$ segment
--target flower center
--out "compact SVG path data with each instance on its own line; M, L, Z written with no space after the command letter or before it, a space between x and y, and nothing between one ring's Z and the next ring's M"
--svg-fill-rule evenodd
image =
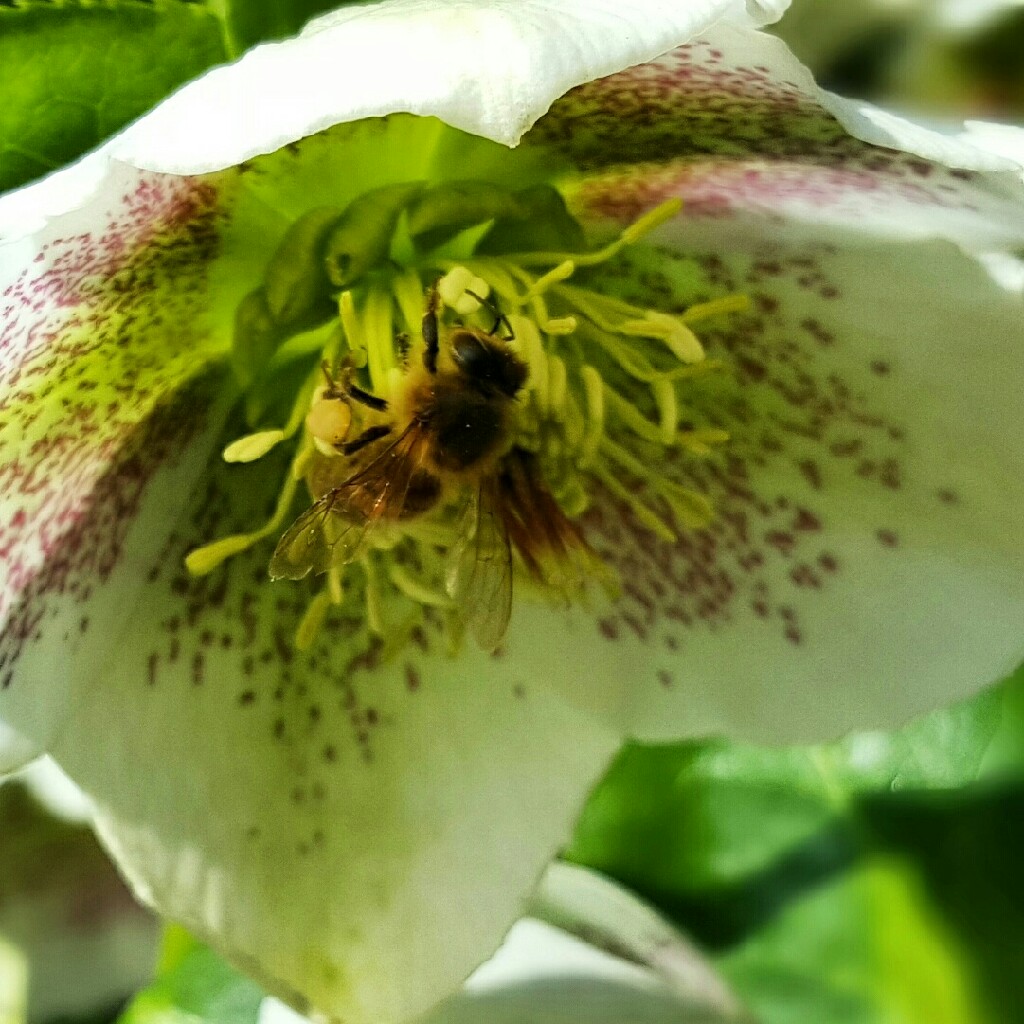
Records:
M252 533L226 537L189 554L186 567L197 576L263 540L276 540L270 578L323 577L294 639L300 649L308 648L331 609L354 605L370 634L399 649L429 617L444 620L454 650L467 629L484 649L495 650L505 633L515 586L564 600L595 584L614 590L615 580L587 544L581 519L598 487L629 507L643 526L671 541L679 528L701 528L713 514L706 498L677 484L665 470L673 452L704 456L728 437L721 429L684 427L686 391L719 365L708 359L692 327L707 318L745 309L746 297L732 295L691 307L680 315L640 307L587 287L588 268L607 263L678 212L676 200L655 208L601 249L586 251L581 230L556 191L543 185L516 193L484 182L458 182L427 189L420 182L389 186L362 195L344 210L313 209L292 226L269 262L264 282L237 309L234 363L255 420L291 393L291 410L283 425L246 434L223 450L227 463L252 462L287 442L293 455L272 517ZM294 518L300 490L305 508ZM399 623L388 611L402 607Z

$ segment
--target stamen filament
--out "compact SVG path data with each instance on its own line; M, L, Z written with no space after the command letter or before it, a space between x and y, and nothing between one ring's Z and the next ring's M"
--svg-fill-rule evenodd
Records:
M672 383L663 379L652 383L651 387L660 416L660 442L666 446L671 446L677 441L678 413L678 405L676 391Z
M228 558L244 551L256 543L280 530L292 505L297 488L297 479L290 472L286 478L273 514L263 527L248 533L227 536L190 552L185 559L186 568L190 574L197 577L206 575L215 569Z
M622 231L618 237L606 246L594 252L583 254L544 252L517 254L516 259L521 266L545 265L571 259L579 266L592 266L612 259L626 246L634 244L661 225L676 216L682 208L682 200L673 198L650 210Z
M339 315L349 353L349 359L353 367L360 368L367 365L367 354L353 295L349 289L341 293L339 300Z
M393 562L389 570L389 577L398 590L415 602L427 607L449 608L454 607L454 602L449 596L430 587L426 584L412 577L401 564Z
M306 652L311 648L326 616L329 607L332 602L330 595L327 590L321 590L312 600L306 609L296 630L295 639L295 646L299 651Z
M713 316L733 314L747 311L750 307L750 298L742 293L728 295L714 300L690 306L680 318L687 324L695 323Z
M595 469L594 473L613 494L628 505L641 523L664 540L673 543L677 539L674 530L642 502L638 496L624 486L606 467L599 466Z
M635 434L642 439L658 444L663 443L662 430L660 426L651 422L638 411L634 405L620 395L616 390L605 384L603 393L608 405L613 409L619 420Z
M362 322L368 360L368 371L373 392L385 398L390 398L389 385L389 371L396 366L393 343L391 295L381 289L368 289L363 311Z
M578 464L581 468L588 468L594 461L603 432L605 411L604 406L604 390L602 377L596 368L586 365L581 370L581 375L586 403L586 424L581 446L581 451Z
M713 515L713 510L709 502L702 496L679 485L659 474L655 474L638 459L605 435L601 442L602 451L639 480L646 484L666 502L683 525L689 528L700 528L707 525Z
M365 576L365 600L368 631L374 635L383 636L385 631L382 604L381 587L372 552L367 552L360 560Z

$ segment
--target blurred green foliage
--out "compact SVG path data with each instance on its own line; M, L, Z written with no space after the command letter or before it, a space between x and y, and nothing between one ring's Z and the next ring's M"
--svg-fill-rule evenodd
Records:
M0 107L0 191L15 188L69 162L101 143L183 84L213 66L232 60L256 43L293 34L314 15L345 4L344 0L0 0L0 66L3 70L4 99Z
M831 745L773 750L721 742L626 748L590 801L566 856L618 879L654 903L716 956L721 970L764 1024L1014 1024L1024 1003L1024 880L1018 866L1024 832L1024 670L1001 686L949 710L937 712L896 732L860 734Z
M172 926L167 929L156 982L134 999L119 1020L123 1024L255 1024L263 994L259 986L227 965L207 947L197 942L181 929Z

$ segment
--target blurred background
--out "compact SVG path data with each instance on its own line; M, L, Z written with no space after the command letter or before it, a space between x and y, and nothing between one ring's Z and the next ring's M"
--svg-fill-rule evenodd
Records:
M594 795L564 856L619 880L650 902L694 940L756 1019L769 1024L1010 1024L1024 1019L1024 674L1020 673L975 699L889 734L863 734L829 746L772 750L714 742L626 750ZM130 897L84 823L87 809L51 767L0 785L0 1024L112 1021L157 972L160 927ZM776 30L829 89L941 124L975 117L1024 124L1024 0L797 0ZM204 953L201 978L184 997L164 976L130 1011L132 1021L250 1020L258 1003L250 984ZM0 163L2 185L12 187L75 155L141 111L127 106L118 120L60 134L40 163ZM284 33L328 2L275 6L277 20L244 41ZM201 68L171 68L159 88L165 92ZM17 4L0 0L0 27Z
M973 118L1020 122L1024 116L1024 4L1019 0L794 0L789 11L773 31L784 39L814 72L820 84L841 94L871 100L903 112L941 120Z

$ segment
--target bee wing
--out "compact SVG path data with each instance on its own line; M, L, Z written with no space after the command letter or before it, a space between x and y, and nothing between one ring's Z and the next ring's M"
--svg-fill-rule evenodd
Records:
M301 579L311 572L321 574L357 559L371 538L373 528L390 519L397 519L403 509L412 479L422 460L422 437L414 421L390 444L354 475L329 491L296 519L279 541L270 563L270 579Z
M280 539L271 559L269 570L271 579L301 579L309 573L320 574L327 572L337 561L339 546L345 551L357 548L366 533L369 521L355 522L346 521L341 517L344 501L341 487L331 490L298 517ZM340 561L351 561L350 557Z
M487 651L494 651L504 637L511 614L513 584L511 543L502 518L497 510L493 481L484 481L471 498L463 518L463 527L459 540L450 551L445 587L461 609L467 626L480 647Z

